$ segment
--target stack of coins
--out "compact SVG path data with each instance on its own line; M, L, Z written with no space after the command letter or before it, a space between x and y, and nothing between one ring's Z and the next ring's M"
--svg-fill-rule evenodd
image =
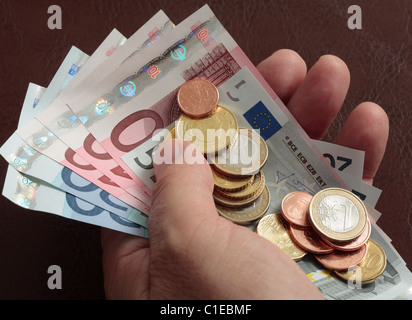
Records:
M226 108L219 105L219 94L217 89L210 81L203 79L193 79L182 85L177 94L177 101L183 113L177 121L168 138L174 135L178 138L190 141L195 144L211 164L215 183L214 198L217 210L223 217L240 224L249 224L263 216L269 208L270 200L270 194L265 182L265 177L261 170L265 163L268 155L268 150L265 141L254 131L244 128L239 128L236 117Z
M269 207L270 201L270 194L265 181L265 177L262 169L267 160L268 152L267 146L264 140L254 131L249 129L239 128L237 139L224 151L211 158L212 168L215 182L214 197L217 210L224 217L238 224L250 224L265 215ZM244 157L241 153L248 153L250 157Z
M236 140L238 132L238 126L236 117L227 109L219 105L219 93L214 84L207 80L198 78L189 81L182 85L179 90L177 96L177 101L183 113L176 122L175 127L175 137L189 141L195 144L198 149L206 155L216 154L227 148L231 143L231 141Z
M338 188L329 188L321 191L313 196L304 192L293 192L285 196L281 205L281 214L268 215L259 222L256 229L257 233L270 240L285 251L291 258L296 260L302 258L305 254L298 254L298 249L306 253L311 253L322 266L335 272L341 278L363 284L373 282L383 273L386 263L386 257L382 248L375 242L369 239L371 232L371 226L366 209L361 200L352 193L344 189ZM284 239L288 236L290 240L285 247L285 241L279 241L280 237ZM271 224L271 229L267 226Z
M260 171L256 175L234 178L223 174L212 167L215 182L214 197L216 208L220 215L236 223L244 225L251 224L266 214L270 204L270 194L265 182L264 172ZM241 187L237 187L241 184L246 183Z

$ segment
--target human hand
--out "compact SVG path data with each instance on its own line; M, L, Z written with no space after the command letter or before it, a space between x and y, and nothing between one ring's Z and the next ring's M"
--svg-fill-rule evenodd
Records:
M217 214L213 199L213 180L210 168L198 150L195 156L200 164L154 165L157 182L153 190L153 202L149 222L150 239L144 239L102 228L103 266L107 298L120 299L311 299L323 298L321 294L297 265L276 246L245 227L238 226ZM349 71L343 61L333 56L322 56L307 74L306 63L295 52L288 50L279 50L257 67L311 138L321 139L338 113L348 91L350 79ZM371 184L385 151L389 127L387 115L377 104L366 102L356 107L349 116L336 141L338 144L365 151L364 180ZM174 140L164 144L156 154L176 143L182 152L191 144L179 140Z

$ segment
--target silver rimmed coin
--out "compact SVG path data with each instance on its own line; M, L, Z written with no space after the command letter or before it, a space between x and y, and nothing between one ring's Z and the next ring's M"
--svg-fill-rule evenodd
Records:
M314 229L323 237L335 242L343 242L352 240L361 235L367 225L367 211L365 206L361 200L354 194L342 188L327 188L315 194L310 203L309 210L309 220Z

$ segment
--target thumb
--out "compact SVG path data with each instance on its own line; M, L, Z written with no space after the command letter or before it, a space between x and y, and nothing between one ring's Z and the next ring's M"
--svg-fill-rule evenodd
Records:
M203 154L192 143L177 139L165 141L155 153L153 158L155 173L157 181L152 191L152 203L151 212L149 218L149 228L151 243L151 247L156 244L156 240L160 238L163 243L169 240L187 242L191 230L195 230L199 224L209 219L213 220L218 217L213 198L213 190L214 184L211 170ZM172 245L179 245L176 242Z
M234 224L217 213L213 198L213 178L211 170L203 155L193 144L179 140L167 140L155 153L153 158L157 180L152 193L152 208L149 218L151 296L156 298L163 297L170 299L227 299L231 297L235 299L257 298L302 297L311 294L315 297L320 294L299 267L285 254L270 242L248 229Z

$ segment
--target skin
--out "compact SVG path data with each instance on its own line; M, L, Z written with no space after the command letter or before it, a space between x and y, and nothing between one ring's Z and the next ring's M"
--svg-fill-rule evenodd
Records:
M218 215L213 202L213 180L210 168L196 148L189 151L197 157L199 164L155 164L156 183L153 192L152 210L149 219L149 239L139 238L102 228L103 265L106 297L112 299L323 299L322 295L297 265L272 243L246 228L234 224ZM290 50L279 50L258 65L259 70L311 138L322 139L340 109L349 88L350 74L346 65L341 59L330 55L322 56L308 72L305 61L295 52ZM377 171L385 150L389 128L387 115L381 107L371 102L364 102L353 109L336 140L338 144L365 151L364 180L371 184ZM176 144L182 154L191 144L178 140L170 140L157 151L155 157Z

